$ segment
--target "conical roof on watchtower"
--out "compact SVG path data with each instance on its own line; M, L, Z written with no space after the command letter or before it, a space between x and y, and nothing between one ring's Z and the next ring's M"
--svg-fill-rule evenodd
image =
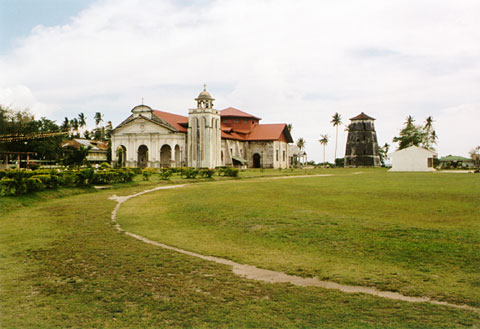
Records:
M363 112L360 112L362 113L352 118L349 119L351 120L376 120L376 119L367 115Z

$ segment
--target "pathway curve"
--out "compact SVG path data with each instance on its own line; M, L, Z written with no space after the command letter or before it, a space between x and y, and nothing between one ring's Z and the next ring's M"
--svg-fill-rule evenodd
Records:
M298 286L311 286L338 290L348 293L362 293L390 299L398 300L408 302L422 302L473 311L480 314L480 309L467 305L460 305L436 300L426 297L416 297L406 296L395 292L383 291L371 287L344 285L333 282L319 280L317 277L311 278L305 278L298 276L290 275L280 272L263 269L250 265L241 264L225 259L217 257L204 255L174 247L154 241L130 232L124 231L116 220L117 213L122 203L132 198L148 193L160 190L169 189L181 188L189 184L178 185L162 186L147 190L127 196L119 196L113 195L109 199L117 202L117 204L112 212L111 218L114 223L117 230L146 243L159 247L202 259L215 262L221 264L232 266L233 273L249 279L273 283L289 283ZM271 179L308 177L323 176L333 176L331 175L308 175L304 176L295 176L273 177Z

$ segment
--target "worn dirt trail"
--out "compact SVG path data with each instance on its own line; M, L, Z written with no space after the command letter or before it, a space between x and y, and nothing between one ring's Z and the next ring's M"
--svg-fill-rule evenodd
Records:
M154 241L130 232L124 231L116 220L117 213L122 203L132 198L140 196L144 194L160 190L181 188L189 184L162 186L147 190L127 196L119 196L113 195L109 199L118 202L112 213L111 218L114 223L117 230L146 243L159 247L177 252L187 255L222 264L232 266L233 273L249 279L273 283L289 283L298 286L302 286L306 287L311 286L338 290L347 293L362 293L395 300L418 303L422 302L473 311L480 314L480 309L467 305L461 305L440 301L434 300L428 297L412 297L389 291L382 291L371 287L344 285L333 282L319 280L318 278L305 278L298 276L290 275L280 272L263 269L251 265L241 264L225 259L217 257L204 255L174 247ZM269 179L280 179L306 177L325 176L333 176L331 175L307 175L305 176L293 176L273 177Z

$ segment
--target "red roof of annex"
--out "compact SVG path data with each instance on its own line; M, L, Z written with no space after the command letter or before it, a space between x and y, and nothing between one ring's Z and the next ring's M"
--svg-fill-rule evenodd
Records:
M255 124L251 130L247 131L224 125L221 120L221 138L228 139L246 141L254 141L281 140L289 142L294 142L287 128L287 124ZM153 113L159 118L165 121L180 132L187 132L188 121L188 117L158 110L154 110ZM220 116L223 118L229 117L250 118L256 120L261 120L260 118L232 107L230 107L220 111Z

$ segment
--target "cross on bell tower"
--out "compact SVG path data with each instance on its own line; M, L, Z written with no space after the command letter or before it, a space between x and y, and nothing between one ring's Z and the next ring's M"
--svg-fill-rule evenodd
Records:
M195 100L197 101L197 109L213 109L213 101L215 100L206 89L206 83L203 84L204 89L203 90Z

